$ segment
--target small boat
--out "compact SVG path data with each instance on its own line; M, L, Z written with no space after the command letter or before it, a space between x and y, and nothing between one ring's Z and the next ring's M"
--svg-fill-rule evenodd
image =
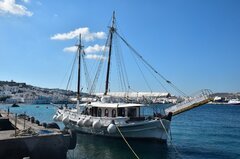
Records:
M237 97L236 99L230 99L227 104L232 105L240 105L240 101Z
M16 103L15 103L10 107L18 107L20 106Z

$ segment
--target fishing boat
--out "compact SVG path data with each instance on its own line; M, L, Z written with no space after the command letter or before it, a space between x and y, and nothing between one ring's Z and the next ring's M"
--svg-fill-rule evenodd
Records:
M58 109L56 113L53 117L54 120L63 122L65 126L72 130L75 130L80 133L84 133L96 135L100 136L115 137L119 138L124 136L126 138L139 139L152 140L165 141L168 139L168 135L171 123L172 116L175 112L179 110L177 105L172 109L164 112L166 114L155 113L151 116L146 117L142 114L142 110L145 107L150 105L150 103L140 103L124 98L113 96L109 93L109 79L111 67L112 43L114 36L118 36L126 45L130 47L139 58L151 69L158 75L165 80L168 84L173 85L170 81L165 78L154 69L147 61L143 59L141 55L134 50L130 45L117 31L115 24L115 13L113 13L111 25L109 28L109 34L107 42L108 52L107 67L105 83L105 90L102 96L96 100L83 103L81 100L80 91L80 75L81 71L80 67L81 56L84 52L81 40L81 34L79 37L79 42L77 46L78 60L78 65L77 100L76 108L69 109L66 107L62 107ZM206 97L199 100L193 99L194 100L188 99L189 102L186 102L188 107L194 104L198 103L198 105L206 104L207 97ZM183 104L180 106L181 110L184 106Z

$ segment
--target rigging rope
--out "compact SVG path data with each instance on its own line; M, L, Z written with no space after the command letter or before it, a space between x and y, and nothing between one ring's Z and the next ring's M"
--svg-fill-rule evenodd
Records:
M123 74L125 75L126 79L126 83L127 85L126 90L129 90L127 88L127 87L131 87L130 86L127 73L125 64L124 59L122 54L120 54L120 58L122 59L121 62L122 60ZM127 91L125 91L127 92L129 91Z
M136 59L134 58L136 65L137 63L138 68L140 71L143 78L147 85L147 86L150 90L152 93L152 90L145 76L138 63Z
M100 73L103 65L104 60L100 60L99 63L96 74L95 75L92 85L90 89L89 94L90 94L94 93L96 88L96 84L99 78ZM101 56L105 57L108 47L107 46L109 42L109 35L108 38L107 38L103 52L103 55Z
M172 142L171 138L168 133L165 126L164 125L161 118L159 120L167 136L167 137L175 151L181 159L183 159L183 158L179 152L176 147Z
M69 88L70 86L71 81L73 78L73 73L77 59L77 53L75 56L71 70L71 72L67 83L66 90L71 89Z
M132 50L147 66L151 69L153 70L153 72L160 76L162 79L166 81L166 83L173 87L175 90L184 96L187 96L184 92L179 89L172 83L162 75L155 69L141 56L128 42L119 34L117 33L119 32L115 31L116 35Z
M116 54L115 55L117 56L115 56L117 64L117 68L118 76L117 75L120 84L121 90L124 91L125 85L123 77L124 78L122 75L121 66L120 59L117 49L118 51L117 46L118 45L114 45L115 51L116 49Z
M126 78L127 88L125 92L127 92L126 96L128 97L130 85L127 72L126 70L126 66L124 61L123 54L120 54L120 56L122 60L122 62L124 74ZM117 29L118 28L118 30L120 29L116 26L118 26L118 21L115 20L115 25ZM121 45L119 45L120 47L121 50Z
M118 131L125 142L129 148L130 149L137 159L140 159L133 149L132 148L123 135L117 125L115 125Z
M169 92L167 89L162 83L153 73L154 72L151 72L150 68L146 67L149 71L151 74L156 80L163 88L166 92Z
M84 49L83 51L82 58L84 69L85 78L87 86L87 90L91 89L90 88L91 82L90 76L88 71L86 62L84 57L85 53Z
M121 46L119 45L118 45L118 41L116 37L117 36L114 36L114 40L115 44L114 43L115 53L116 51L115 56L116 54L117 67L119 76L120 84L121 82L122 91L127 92L127 87L129 84L126 72L126 70L123 57L122 56L122 52L119 50L121 50L118 46Z

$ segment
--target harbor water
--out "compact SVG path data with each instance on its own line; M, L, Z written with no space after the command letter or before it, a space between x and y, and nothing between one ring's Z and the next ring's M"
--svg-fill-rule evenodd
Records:
M191 159L240 159L240 117L239 119L240 111L240 106L207 104L203 106L189 111L173 117L171 125L171 134L172 140L167 142L166 144L155 142L149 142L138 140L130 140L129 143L138 155L140 158L153 159L174 159L178 158ZM134 158L133 154L122 139L115 139L83 134L78 134L77 145L75 149L68 152L68 159L123 159ZM55 107L48 105L21 105L20 107L10 108L10 111L19 114L26 112L27 115L33 116L41 122L53 122L52 117L55 113ZM6 109L10 106L1 105L0 109ZM63 128L63 124L59 123L58 124Z

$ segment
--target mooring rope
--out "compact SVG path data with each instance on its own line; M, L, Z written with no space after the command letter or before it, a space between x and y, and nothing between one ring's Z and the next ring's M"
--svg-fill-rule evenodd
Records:
M166 128L163 123L161 117L159 120L167 136L167 137L175 151L181 159L183 159L182 155L180 153L177 149L176 147L172 142L172 140L167 131Z
M117 125L115 125L118 131L125 142L129 148L130 149L137 159L140 159L133 149L132 148L123 135Z

